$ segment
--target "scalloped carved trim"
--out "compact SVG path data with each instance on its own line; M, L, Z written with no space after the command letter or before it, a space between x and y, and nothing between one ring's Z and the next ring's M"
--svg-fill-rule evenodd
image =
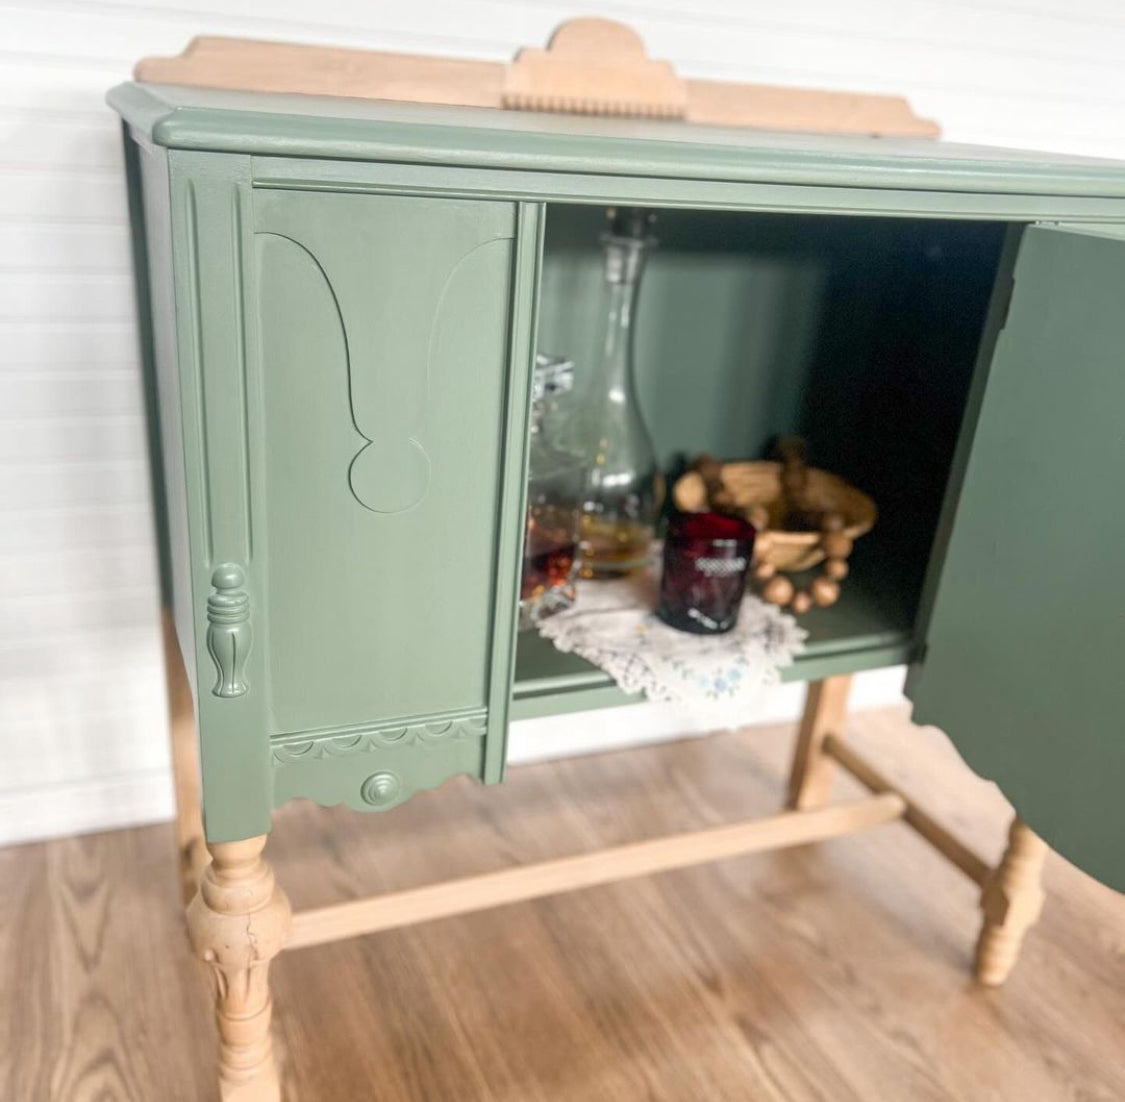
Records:
M399 722L323 731L307 736L274 741L271 748L271 764L275 766L295 764L332 757L339 757L398 747L442 743L456 739L483 739L487 731L487 713L483 709L470 712L433 715L405 723Z

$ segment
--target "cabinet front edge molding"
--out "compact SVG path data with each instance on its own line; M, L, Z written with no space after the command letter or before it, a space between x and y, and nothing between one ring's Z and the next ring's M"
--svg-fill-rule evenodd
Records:
M681 179L655 175L646 176L612 173L562 173L513 168L494 169L471 165L427 167L394 162L336 161L253 155L251 159L253 188L265 191L274 190L392 193L428 197L540 202L588 202L601 205L647 205L673 208L746 210L971 219L1074 219L1125 223L1125 196L1050 195L1032 191L998 193L835 183L810 184L768 180Z

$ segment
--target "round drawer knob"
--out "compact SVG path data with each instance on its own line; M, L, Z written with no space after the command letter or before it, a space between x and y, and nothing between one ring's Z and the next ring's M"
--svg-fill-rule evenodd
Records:
M361 797L367 803L376 807L388 805L396 799L401 791L401 783L398 777L391 772L381 771L372 775L365 780L361 787Z

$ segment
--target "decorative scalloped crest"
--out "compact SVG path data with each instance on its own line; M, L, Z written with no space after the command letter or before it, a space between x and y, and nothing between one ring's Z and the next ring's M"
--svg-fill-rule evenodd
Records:
M642 39L631 27L612 20L586 17L569 20L557 27L546 49L528 47L521 50L505 71L501 97L504 107L527 110L682 119L687 113L688 96L686 83L677 76L669 62L649 59Z
M546 49L523 49L512 63L401 54L208 36L194 38L179 57L142 59L134 69L134 80L151 83L482 107L578 111L582 113L685 118L691 123L764 129L937 137L940 131L934 122L916 117L904 97L720 81L678 78L669 63L650 60L634 30L604 19L579 18L560 24ZM114 101L127 102L119 89Z
M437 744L455 739L470 738L483 739L487 731L487 714L483 711L445 716L431 716L419 721L320 732L309 738L291 742L274 742L271 760L274 766L292 764L413 745Z
M223 698L237 697L246 693L248 688L244 673L253 636L249 619L250 598L244 587L245 579L242 567L228 563L215 568L211 581L214 591L207 599L207 648L216 666L217 678L212 691L214 695Z

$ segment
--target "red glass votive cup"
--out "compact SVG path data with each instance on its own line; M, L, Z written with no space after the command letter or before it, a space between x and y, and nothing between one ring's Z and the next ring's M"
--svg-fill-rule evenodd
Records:
M670 519L663 549L663 567L657 616L665 623L679 630L699 634L718 634L731 630L736 624L752 555L755 533L754 527L740 518L718 513L678 513Z

